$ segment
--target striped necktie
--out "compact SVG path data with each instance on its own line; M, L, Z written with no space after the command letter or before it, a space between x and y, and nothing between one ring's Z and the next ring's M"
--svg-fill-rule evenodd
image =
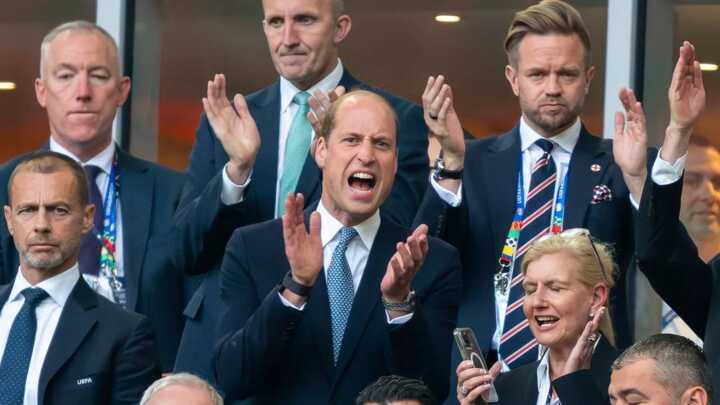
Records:
M530 186L525 201L523 221L513 267L513 273L506 311L503 332L501 337L499 350L503 360L511 369L538 359L537 343L532 334L522 308L525 293L522 286L523 277L521 270L522 257L532 243L544 235L550 232L552 210L556 179L556 167L550 154L554 144L546 139L540 139L535 142L544 152L532 167Z

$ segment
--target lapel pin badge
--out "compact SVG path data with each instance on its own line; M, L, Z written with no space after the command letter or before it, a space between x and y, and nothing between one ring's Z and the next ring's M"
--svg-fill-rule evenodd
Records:
M599 172L601 170L601 166L598 164L592 164L590 168L592 172Z

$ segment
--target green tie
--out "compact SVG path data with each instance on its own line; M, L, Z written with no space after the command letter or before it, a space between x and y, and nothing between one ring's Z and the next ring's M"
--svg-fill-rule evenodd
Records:
M299 106L298 111L296 112L289 130L285 146L284 163L277 198L277 216L280 217L284 214L284 206L288 193L295 191L296 187L306 159L308 155L312 132L312 128L307 118L309 110L308 100L311 94L304 92L300 92L293 97L293 102Z

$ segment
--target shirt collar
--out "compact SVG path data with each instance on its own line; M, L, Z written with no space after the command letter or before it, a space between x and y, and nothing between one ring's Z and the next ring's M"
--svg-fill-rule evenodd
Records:
M77 157L69 151L63 147L51 137L49 146L51 151L57 152L72 158L83 166L90 165L96 166L102 169L105 174L109 174L111 172L116 146L114 142L112 142L98 154L87 161L83 162Z
M320 201L316 210L321 215L321 240L323 248L337 236L338 232L345 226L331 214L329 212ZM358 233L365 247L369 250L371 249L375 238L379 229L381 220L379 210L376 210L374 214L369 218L361 223L354 226L353 227Z
M548 139L553 140L553 143L559 146L568 153L572 153L575 146L579 138L582 125L580 120L578 117L574 124L560 133ZM519 131L521 139L521 151L525 151L539 139L545 138L527 124L525 117L523 116L520 121Z
M19 268L9 297L7 303L19 299L21 291L32 287L41 288L47 292L49 296L58 306L63 307L78 280L80 276L78 263L76 262L72 267L65 271L41 282L33 286L25 279Z
M336 67L324 78L305 91L312 95L317 90L327 94L335 89L339 84L344 72L344 68L339 58ZM281 76L280 78L281 108L281 112L286 111L292 103L293 99L301 90L297 89L290 81Z

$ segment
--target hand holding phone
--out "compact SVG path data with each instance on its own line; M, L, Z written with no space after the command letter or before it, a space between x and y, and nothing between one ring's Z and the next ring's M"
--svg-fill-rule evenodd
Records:
M478 345L477 340L471 328L456 328L454 331L454 338L463 360L471 360L475 368L480 368L486 371L489 371L481 350ZM491 383L486 400L490 403L497 402L499 401L496 389Z

